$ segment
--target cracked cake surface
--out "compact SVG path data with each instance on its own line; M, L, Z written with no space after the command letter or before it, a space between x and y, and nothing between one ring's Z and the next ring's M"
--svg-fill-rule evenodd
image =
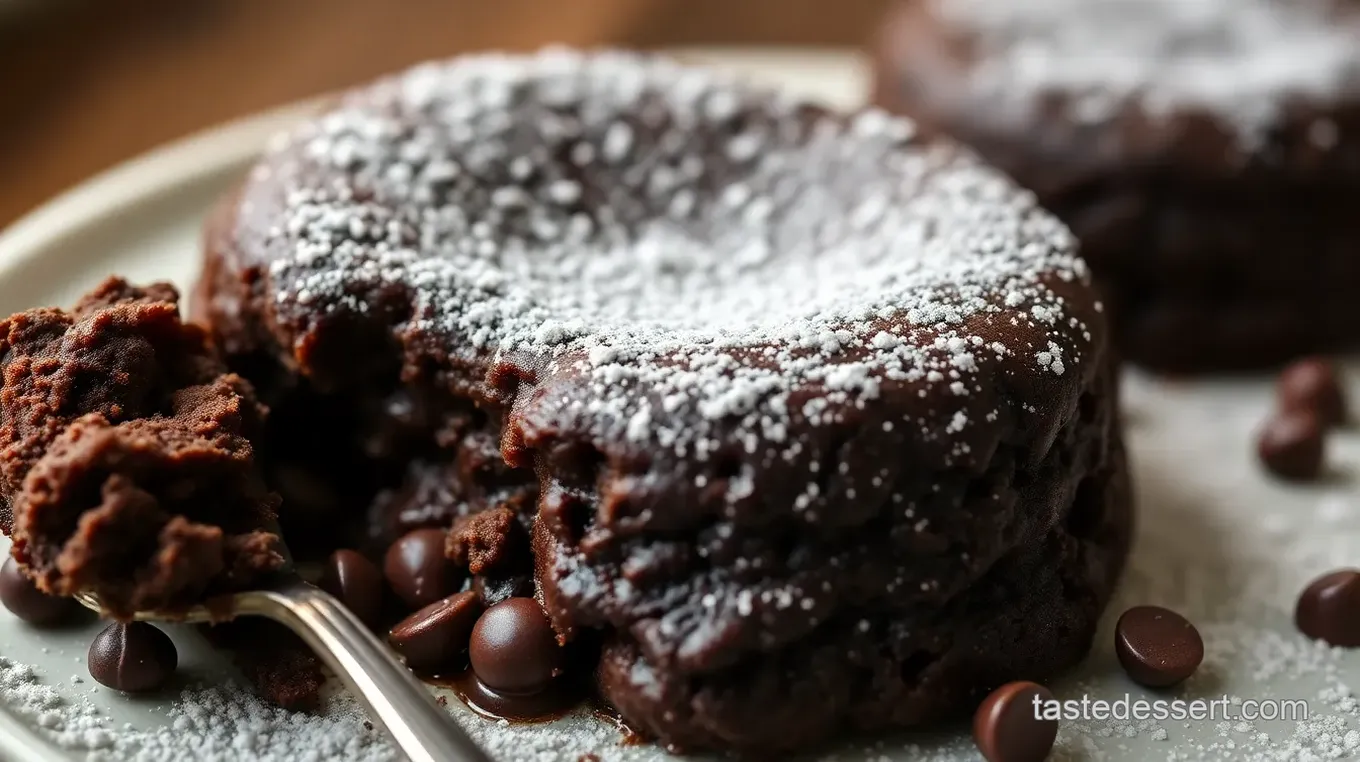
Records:
M484 55L423 66L344 96L323 115L281 137L210 223L197 314L282 420L300 410L329 428L313 442L337 454L298 465L318 480L352 485L321 501L375 537L419 525L453 526L450 554L473 568L474 590L515 583L500 544L526 530L531 539L534 590L562 641L594 644L600 692L639 730L684 747L770 752L823 740L842 729L919 726L966 709L988 688L1014 675L1045 675L1081 658L1126 552L1130 509L1104 316L1071 233L1016 185L952 142L921 137L910 122L871 110L847 116L701 70L633 54L551 51L529 56ZM287 458L282 430L262 446Z

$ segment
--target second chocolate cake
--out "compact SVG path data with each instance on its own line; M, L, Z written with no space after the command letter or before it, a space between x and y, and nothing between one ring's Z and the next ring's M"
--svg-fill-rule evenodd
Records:
M1360 5L1344 0L1030 0L898 0L874 42L875 99L880 105L916 118L925 130L954 135L1038 194L1041 203L1071 225L1110 303L1116 347L1126 358L1155 368L1180 372L1260 367L1308 353L1336 351L1360 346L1360 256L1360 38Z
M1012 678L1048 676L1083 656L1126 553L1131 513L1104 316L1069 231L1008 180L947 141L920 138L911 123L873 111L849 117L677 65L632 55L551 53L525 57L484 56L423 67L348 95L327 113L281 139L211 224L198 308L237 368L275 410L261 450L284 497L282 521L293 548L332 535L379 547L401 531L495 508L502 512L456 534L450 551L477 569L474 590L496 587L479 570L504 558L494 544L515 534L506 510L519 517L533 548L500 581L526 573L561 642L598 644L595 670L601 695L637 730L682 747L769 753L804 747L846 730L921 726L967 711L991 688Z

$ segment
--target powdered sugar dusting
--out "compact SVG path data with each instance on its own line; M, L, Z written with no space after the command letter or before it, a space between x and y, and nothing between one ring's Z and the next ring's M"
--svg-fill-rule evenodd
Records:
M1315 98L1327 103L1339 95L1360 93L1360 13L1338 9L1346 0L1036 0L1022 3L988 0L932 0L937 11L953 25L978 33L980 59L971 80L985 98L1014 107L1035 106L1038 93L1056 92L1075 97L1073 114L1092 123L1109 118L1132 100L1156 117L1184 107L1206 108L1226 119L1250 145L1270 127L1290 98Z
M1069 232L1012 183L955 146L918 140L911 123L873 110L848 118L708 72L630 54L551 51L528 57L482 56L421 67L364 93L291 137L272 160L283 185L282 223L273 233L272 275L283 314L369 313L385 304L403 341L432 343L479 357L589 378L589 393L543 402L608 438L643 439L684 454L712 450L712 423L724 420L737 441L780 443L794 416L832 420L838 407L872 403L887 383L943 386L967 396L985 353L1030 358L1033 372L1061 375L1082 363L1090 337L1076 307L1054 293L1051 283L1084 282L1088 275ZM978 327L1013 312L1017 347Z
M112 748L115 742L115 734L108 728L108 722L88 700L71 700L56 688L45 683L32 667L0 656L0 698L21 719L27 721L62 748L92 752Z

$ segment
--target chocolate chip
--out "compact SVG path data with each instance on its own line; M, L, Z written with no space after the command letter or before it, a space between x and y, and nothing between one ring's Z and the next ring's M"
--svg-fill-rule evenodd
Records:
M384 561L384 573L391 588L411 609L419 609L456 592L461 581L461 572L445 555L446 532L438 529L428 528L414 530L401 537L388 549Z
M389 643L405 660L408 667L416 670L432 672L458 665L459 658L467 650L472 631L482 611L482 605L476 593L465 590L429 605L409 616L392 629L389 636Z
M144 622L112 623L96 636L89 649L87 663L90 675L101 684L120 691L134 693L155 690L165 683L177 667L177 651L171 639L157 627Z
M1308 637L1324 641L1330 645L1351 648L1360 647L1360 569L1343 569L1326 574L1310 583L1299 596L1295 611L1295 622L1298 629Z
M77 613L83 608L72 599L49 595L39 590L33 581L27 577L13 558L6 558L0 568L0 602L19 619L36 626L49 626L61 623Z
M1345 392L1336 368L1332 362L1323 358L1305 358L1292 363L1281 372L1277 382L1277 397L1281 410L1313 412L1325 426L1338 426L1344 424L1348 415Z
M371 626L379 619L382 609L384 586L382 575L375 564L356 551L343 549L335 552L327 559L319 586L338 599L363 622Z
M469 651L471 665L474 673L489 689L507 694L530 694L543 690L560 671L562 655L555 633L540 605L533 598L512 598L488 608L478 620L473 630Z
M1299 481L1312 480L1320 475L1325 459L1325 428L1318 416L1308 411L1295 410L1277 412L1260 431L1257 444L1258 455L1262 463L1269 471L1282 478Z
M1157 606L1137 606L1124 611L1116 625L1115 645L1118 659L1131 679L1147 687L1160 688L1169 687L1184 681L1193 674L1203 660L1204 648L1201 636L1193 624L1177 613Z
M534 594L534 585L532 577L526 574L504 577L481 575L474 576L471 589L478 594L484 606L489 607L513 597L528 597Z
M988 762L1040 762L1047 757L1055 741L1058 728L1057 720L1050 719L1038 719L1036 715L1036 697L1040 703L1053 700L1053 694L1046 688L1033 682L1017 681L1002 686L991 693L976 710L973 722L973 737L979 750Z

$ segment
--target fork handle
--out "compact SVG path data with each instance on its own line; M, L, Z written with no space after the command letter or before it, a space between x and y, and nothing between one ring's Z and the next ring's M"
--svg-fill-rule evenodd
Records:
M328 593L298 579L270 589L240 593L235 596L236 613L260 615L280 622L302 637L360 699L372 717L411 762L491 762L434 698L431 694L351 612Z

